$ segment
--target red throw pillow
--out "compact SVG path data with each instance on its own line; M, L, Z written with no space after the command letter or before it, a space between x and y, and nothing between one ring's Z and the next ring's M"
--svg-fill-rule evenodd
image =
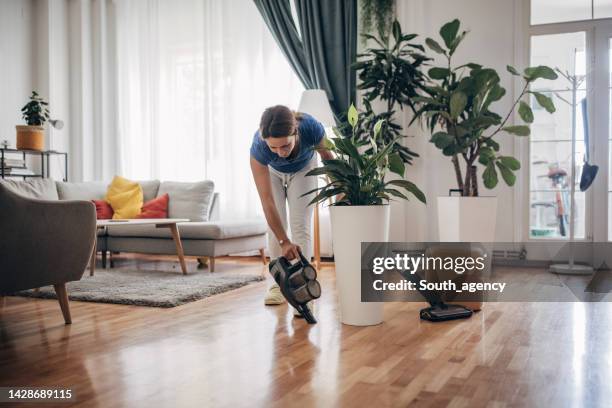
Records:
M168 210L169 196L167 193L161 196L144 203L140 214L135 218L168 218Z
M104 200L92 200L96 207L96 216L97 220L112 219L114 212L112 208L109 203Z

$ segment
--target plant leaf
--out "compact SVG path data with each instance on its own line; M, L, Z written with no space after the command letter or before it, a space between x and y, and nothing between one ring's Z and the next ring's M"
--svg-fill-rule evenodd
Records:
M520 73L512 66L511 65L507 65L507 71L513 75L518 76L520 76Z
M446 55L446 53L443 48L439 45L439 43L434 40L428 37L425 41L426 45L432 50L437 53L444 55Z
M405 165L399 154L396 152L394 153L393 153L388 156L389 166L389 170L398 175L403 177L404 175L405 169Z
M351 104L348 111L347 116L348 121L351 126L351 127L355 128L357 124L358 118L358 114L357 110L354 105L355 104Z
M499 160L496 164L499 169L503 179L506 183L508 186L512 186L515 184L516 178L516 177L512 171L501 162Z
M524 101L520 101L518 112L523 121L527 123L532 123L534 119L534 116L532 111L529 105L525 102Z
M385 189L384 191L391 194L391 195L402 198L406 200L408 200L408 197L404 194L397 190L393 189Z
M510 156L500 156L499 158L499 162L503 165L511 170L515 171L520 169L521 165L519 161L515 158Z
M438 67L434 67L430 69L429 68L428 74L430 78L438 80L442 80L446 78L450 75L450 71L446 68Z
M413 183L407 180L400 179L398 180L392 180L386 183L387 184L395 185L402 187L412 194L420 201L426 204L426 198L423 192Z
M443 25L440 30L440 34L443 39L446 46L450 49L457 34L460 26L460 21L457 19L455 19Z
M467 102L467 95L460 91L456 91L451 95L450 104L450 114L453 119L455 119L462 113L466 106Z
M437 132L431 137L430 142L434 143L435 146L440 149L443 149L452 144L454 140L454 137L444 132Z
M553 102L551 98L541 93L537 92L531 92L535 97L539 105L545 109L548 113L553 113L557 110L556 109Z
M373 129L374 133L374 138L376 139L380 133L382 126L385 120L383 119L379 119L375 124Z
M528 136L530 135L530 131L529 126L523 125L519 125L515 126L507 126L501 129L509 133L519 136Z
M534 81L537 79L541 78L550 80L554 80L558 78L557 74L551 67L541 65L536 67L531 67L525 68L524 73L525 78L529 81Z
M482 177L483 177L484 184L486 188L490 189L494 188L497 184L498 182L498 178L494 163L490 162L486 167Z
M396 20L395 20L392 25L392 31L394 38L396 42L400 41L401 37L401 27L398 21Z

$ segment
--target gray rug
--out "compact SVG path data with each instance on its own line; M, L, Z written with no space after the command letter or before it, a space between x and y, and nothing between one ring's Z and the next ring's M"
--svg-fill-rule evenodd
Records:
M205 271L191 272L187 275L183 275L179 272L173 272L150 270L135 270L119 269L107 270L97 269L94 277L90 277L87 270L81 281L69 282L67 286L70 300L147 306L168 308L177 306L238 288L253 282L264 280L261 275L229 272L216 272L212 273ZM57 299L53 286L41 287L37 294L32 290L20 291L15 296Z

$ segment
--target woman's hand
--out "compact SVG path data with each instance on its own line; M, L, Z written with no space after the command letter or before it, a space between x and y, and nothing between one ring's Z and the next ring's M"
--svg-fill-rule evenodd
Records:
M281 246L282 254L287 260L299 259L299 252L297 251L301 251L301 249L298 245L294 244L289 240L283 242Z

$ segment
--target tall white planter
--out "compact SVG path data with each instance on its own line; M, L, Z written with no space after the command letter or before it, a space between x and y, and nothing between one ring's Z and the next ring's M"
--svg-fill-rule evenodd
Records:
M443 197L438 197L438 218L439 242L479 242L486 243L495 241L496 218L497 204L497 197L468 197L447 196Z
M330 206L331 216L333 245L336 270L336 283L340 306L341 322L348 325L363 326L380 324L383 320L383 303L375 302L361 302L361 242L388 242L390 210L389 204L378 206Z

